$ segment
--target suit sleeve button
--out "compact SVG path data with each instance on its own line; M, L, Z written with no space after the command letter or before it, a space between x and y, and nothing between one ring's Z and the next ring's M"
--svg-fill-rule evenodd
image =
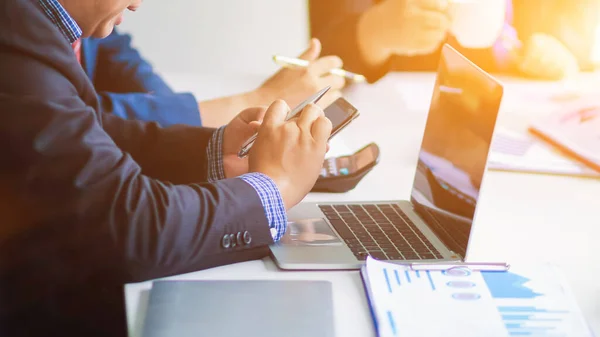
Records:
M245 245L249 245L252 241L252 238L249 232L247 231L246 230L243 234L243 240L245 244Z
M237 246L236 238L234 234L230 234L229 237L229 239L231 243L231 247L233 248Z
M225 234L222 239L222 240L221 244L224 249L227 249L231 247L231 243L230 236L227 234Z
M245 244L243 238L243 234L242 232L238 232L236 236L236 240L238 245L241 246Z

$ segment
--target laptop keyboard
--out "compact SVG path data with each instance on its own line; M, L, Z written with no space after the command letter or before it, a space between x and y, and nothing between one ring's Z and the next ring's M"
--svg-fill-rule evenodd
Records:
M443 258L440 254L408 217L403 213L397 204L355 204L351 205L319 205L321 210L354 254L360 260L365 260L368 255L376 259L383 260L407 260L436 259Z

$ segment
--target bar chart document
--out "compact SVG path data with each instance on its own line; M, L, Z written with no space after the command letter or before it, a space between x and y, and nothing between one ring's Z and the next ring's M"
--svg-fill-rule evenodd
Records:
M509 272L476 272L463 268L455 268L443 271L413 271L404 266L375 260L369 257L361 273L368 295L375 326L379 337L482 337L509 337L516 336L539 337L594 337L559 271L550 265L511 266Z

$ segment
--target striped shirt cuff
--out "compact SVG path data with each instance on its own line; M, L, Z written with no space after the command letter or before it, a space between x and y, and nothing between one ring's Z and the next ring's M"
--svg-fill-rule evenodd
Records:
M223 137L225 125L215 131L212 136L209 142L207 147L208 171L208 182L214 182L220 180L225 179L225 175L223 163L223 155L222 153Z
M239 177L254 188L259 196L266 214L272 237L275 242L279 241L286 231L287 223L287 213L279 190L271 178L261 173L248 173Z

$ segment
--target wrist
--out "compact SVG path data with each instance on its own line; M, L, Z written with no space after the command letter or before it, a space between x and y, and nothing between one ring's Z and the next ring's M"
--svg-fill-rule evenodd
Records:
M288 210L292 208L295 204L292 201L290 195L290 189L292 186L288 180L286 179L276 179L278 180L273 180L275 183L279 191L284 204L285 209Z
M280 97L270 88L262 85L260 87L246 94L248 98L249 102L253 102L248 106L267 106Z
M295 205L294 204L290 195L290 189L294 187L289 180L289 179L281 177L266 170L254 170L250 169L250 172L255 172L263 175L269 178L274 183L278 190L284 205L285 209L288 210Z
M198 105L200 113L200 118L203 127L218 128L224 125L224 119L221 115L220 111L216 111L210 101L206 102L198 102Z

